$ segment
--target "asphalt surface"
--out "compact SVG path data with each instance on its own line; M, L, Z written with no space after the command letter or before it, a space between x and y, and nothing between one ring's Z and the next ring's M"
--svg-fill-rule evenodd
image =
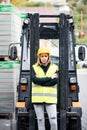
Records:
M87 130L87 69L82 69L84 70L79 70L77 71L78 75L78 81L80 89L79 98L81 103L82 109L82 130Z

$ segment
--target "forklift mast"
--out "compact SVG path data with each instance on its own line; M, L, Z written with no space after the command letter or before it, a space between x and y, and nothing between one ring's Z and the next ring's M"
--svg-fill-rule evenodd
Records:
M17 125L17 130L37 130L36 118L35 113L32 106L31 99L32 79L31 80L32 70L32 66L36 61L37 51L39 47L39 39L59 39L59 49L58 47L59 53L59 72L58 93L58 104L57 108L58 108L57 112L58 118L58 126L59 130L73 130L73 129L77 130L81 130L81 122L82 110L79 101L79 88L77 78L76 64L75 53L75 41L74 26L73 17L70 15L63 14L57 15L39 15L39 13L29 14L28 12L27 17L23 23L22 29L21 44L21 48L20 72L19 83L17 88L18 96L18 100L16 109ZM40 22L40 18L55 18L59 19L59 24L58 22L48 23L44 22ZM46 126L46 129L49 130L48 126Z

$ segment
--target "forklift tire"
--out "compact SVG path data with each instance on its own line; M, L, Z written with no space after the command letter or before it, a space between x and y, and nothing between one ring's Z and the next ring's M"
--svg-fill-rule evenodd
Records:
M81 118L80 117L74 118L76 117L72 117L69 121L69 125L67 130L82 130L81 127Z

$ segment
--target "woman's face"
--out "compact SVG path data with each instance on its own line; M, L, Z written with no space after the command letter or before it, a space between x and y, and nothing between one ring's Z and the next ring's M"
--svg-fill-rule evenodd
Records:
M49 58L49 55L47 53L44 53L40 54L40 59L42 64L46 64Z

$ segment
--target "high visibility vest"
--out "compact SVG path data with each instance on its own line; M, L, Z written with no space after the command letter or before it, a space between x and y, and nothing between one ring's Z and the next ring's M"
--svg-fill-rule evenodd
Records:
M55 103L56 105L57 101L57 84L53 86L43 86L37 85L33 83L32 84L32 103ZM33 64L33 67L37 77L41 78L44 77L52 77L54 73L58 70L58 67L54 64L50 64L49 68L46 73L46 75L43 70L40 66L39 66L35 64L34 66Z

